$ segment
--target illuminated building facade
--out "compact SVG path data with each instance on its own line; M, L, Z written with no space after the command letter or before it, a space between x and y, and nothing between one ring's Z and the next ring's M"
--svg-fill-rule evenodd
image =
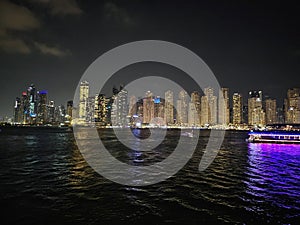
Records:
M285 100L285 119L286 123L292 123L290 124L296 123L300 123L300 88L291 88L293 89L289 89L287 93L287 97Z
M37 94L36 89L34 84L31 84L28 89L27 92L28 99L29 103L29 122L30 124L34 124L36 122L37 110Z
M48 105L48 121L51 125L52 124L55 122L55 106L54 101L51 100Z
M252 126L264 126L265 124L265 113L263 109L262 100L262 91L251 91L249 92L248 105L248 124Z
M243 112L243 106L242 95L239 93L235 93L233 94L232 103L233 109L232 124L236 126L242 124Z
M111 116L111 121L113 125L122 126L128 125L128 102L128 94L127 90L126 90L121 87L120 86L120 90L116 96L115 94L115 96L112 107Z
M154 101L153 94L149 91L147 91L144 98L143 99L143 123L150 123L150 122L154 117Z
M165 103L164 99L163 99L159 96L158 96L154 98L154 117L158 117L162 119L164 119L164 107Z
M70 123L72 122L73 114L73 100L69 100L67 103L66 116L67 121Z
M165 122L167 125L175 123L174 122L174 95L172 91L170 90L169 90L165 92L165 104L164 108L165 108L164 118Z
M228 125L230 121L230 115L229 98L229 89L227 88L221 88L219 92L218 105L218 123L222 125Z
M266 99L265 102L265 106L266 120L266 124L272 124L277 123L277 110L276 112L277 107L276 100L274 99Z
M218 97L214 96L214 90L210 87L206 88L205 87L204 92L205 96L202 96L201 101L201 124L204 125L208 125L206 124L213 125L217 124L217 98Z
M178 95L177 106L177 111L176 122L178 125L185 126L188 124L188 95L186 91L185 90L181 90Z
M207 126L209 123L209 112L208 97L206 96L202 96L201 99L201 107L200 118L200 122L201 126Z
M86 122L90 122L88 123L94 122L95 106L95 96L90 96L87 98L86 105Z
M22 123L22 114L23 116L22 112L21 103L21 99L18 97L17 96L15 100L14 111L14 122L17 123Z
M82 121L86 121L87 117L87 108L89 93L89 83L86 81L82 81L80 84L79 101L79 119Z
M46 124L48 122L47 119L47 109L48 111L47 104L47 91L43 90L37 92L37 123L40 124Z
M200 126L201 114L201 102L200 93L197 91L195 91L191 93L191 103L195 105L194 106L189 104L189 124L194 124L194 126Z
M103 126L110 124L110 119L109 115L110 107L110 99L107 99L105 95L104 94L100 94L95 96L95 111L94 116L96 124Z
M128 116L131 118L135 115L137 114L137 106L136 102L137 102L136 96L130 96L129 105Z

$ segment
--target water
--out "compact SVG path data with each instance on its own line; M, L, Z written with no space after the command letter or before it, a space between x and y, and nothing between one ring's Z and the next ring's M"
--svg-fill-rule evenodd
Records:
M208 139L209 131L201 131L199 143L193 157L181 171L166 181L146 187L132 187L119 185L104 178L92 170L82 157L77 147L72 133L62 132L37 131L26 132L16 130L10 133L0 132L0 162L1 224L212 224L221 224L225 223L236 224L296 224L300 219L300 145L249 144L244 141L248 133L231 131L227 133L221 149L213 163L203 172L198 172L198 165ZM131 151L120 146L111 130L103 130L100 134L102 139L115 157L130 164L138 165L156 162L168 156L177 142L178 133L170 130L163 146L152 152L138 155Z

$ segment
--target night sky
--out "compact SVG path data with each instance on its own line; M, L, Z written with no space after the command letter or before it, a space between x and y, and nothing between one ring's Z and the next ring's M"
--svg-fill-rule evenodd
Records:
M240 92L246 97L248 90L263 90L264 94L278 99L281 105L288 88L300 87L300 7L287 1L240 0L236 1L147 1L138 0L116 1L60 0L24 0L16 1L0 0L0 77L1 81L0 98L0 116L13 116L14 99L33 82L39 90L49 90L49 100L54 100L56 104L64 104L73 97L76 86L83 73L92 62L103 53L122 44L134 41L155 39L173 42L188 48L196 53L204 60L214 73L223 87L229 87L231 94L236 91ZM173 76L183 76L179 72Z

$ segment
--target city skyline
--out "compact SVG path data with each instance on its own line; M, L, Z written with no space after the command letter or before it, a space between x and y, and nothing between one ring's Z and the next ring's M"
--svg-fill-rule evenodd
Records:
M172 90L166 90L162 96L156 94L146 90L143 96L138 96L130 95L122 84L119 89L114 86L112 88L113 95L107 97L102 92L94 96L89 93L89 81L81 81L79 92L79 104L73 107L73 100L68 100L64 105L55 105L53 99L50 99L46 90L38 90L33 83L28 87L27 91L22 92L21 96L15 99L13 122L21 124L72 124L72 112L75 108L75 115L73 111L73 118L77 118L83 122L95 122L104 125L121 125L123 126L138 122L142 124L151 124L153 119L157 118L161 118L160 125L197 126L202 127L215 125L224 126L230 125L235 126L245 125L262 127L267 124L286 123L300 123L300 88L290 88L287 92L283 106L278 105L277 100L264 95L262 90L250 90L247 97L243 97L240 93L235 92L231 96L229 88L222 87L218 92L210 87L204 88L204 94L198 91L194 91L189 93L182 89L177 93Z
M127 1L67 1L63 8L57 0L50 4L49 1L16 1L2 0L0 4L0 14L2 19L0 25L0 68L2 88L0 90L0 116L7 116L12 114L11 107L13 103L9 97L18 93L22 92L24 84L29 81L46 88L58 104L64 104L65 99L72 99L77 85L86 68L98 57L113 48L126 43L139 40L166 40L183 46L194 52L205 61L214 73L222 87L227 87L234 92L239 92L246 96L248 90L260 90L274 98L281 104L288 88L292 87L299 82L300 65L299 60L299 34L296 28L299 27L299 6L277 2L270 3L259 1L235 1L236 4L219 1L198 2L194 1L188 3L180 1L165 2ZM181 73L172 71L162 67L161 74L173 75L174 79L185 82ZM137 68L131 66L123 71L126 77L133 79ZM151 66L144 66L144 72L156 75L156 71L149 70ZM192 86L190 81L186 81L188 86Z

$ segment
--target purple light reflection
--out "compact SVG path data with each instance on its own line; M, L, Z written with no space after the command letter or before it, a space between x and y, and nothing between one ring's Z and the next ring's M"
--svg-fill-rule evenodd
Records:
M264 207L265 204L269 204L271 209L275 205L283 210L289 209L289 215L294 215L299 213L300 209L300 202L299 198L300 194L300 145L294 144L278 144L256 143L248 143L248 163L244 182L246 185L246 194L251 200L253 210L258 208L265 209L269 207Z
M298 144L285 144L267 143L249 143L248 146L249 151L261 151L268 152L270 151L275 153L275 152L279 153L281 152L285 154L300 156L300 145Z

